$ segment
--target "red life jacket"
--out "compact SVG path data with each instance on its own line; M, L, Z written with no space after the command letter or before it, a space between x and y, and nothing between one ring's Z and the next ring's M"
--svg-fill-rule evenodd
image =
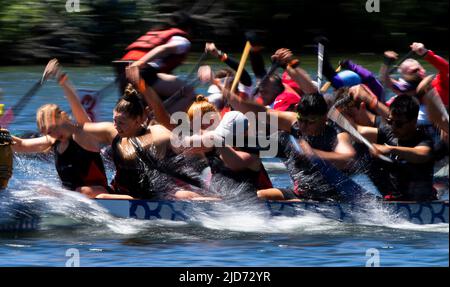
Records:
M173 36L177 36L188 37L187 33L179 29L175 28L171 28L167 30L153 31L146 32L146 34L140 37L126 48L127 53L120 60L129 61L136 61L142 58L146 54L154 48L164 44L168 42ZM168 73L181 64L185 59L187 53L179 55L169 55L164 59L159 71L164 73Z

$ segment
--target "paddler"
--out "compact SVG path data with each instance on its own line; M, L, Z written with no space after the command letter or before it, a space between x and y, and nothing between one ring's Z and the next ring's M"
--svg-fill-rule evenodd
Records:
M390 77L388 73L392 64L393 64L398 57L398 54L393 51L387 51L383 54L385 60L381 70L381 76L384 84L396 94L401 94L416 95L416 88L426 75L426 71L422 65L416 60L411 58L407 59L397 68L400 75L400 79L396 80ZM414 42L410 46L411 50L435 67L438 71L438 75L433 80L432 85L436 90L438 94L441 98L444 105L448 107L449 103L449 65L447 61L430 50L425 47L423 43Z
M378 186L379 190L384 194L386 199L391 200L399 200L428 201L436 199L436 193L432 186L434 161L433 154L433 141L422 129L418 128L417 122L417 118L419 111L419 103L416 98L406 95L399 95L392 103L389 108L389 116L387 120L388 125L382 125L378 128L372 127L365 127L359 126L358 131L367 139L374 144L379 153L389 156L394 160L394 164L385 164L379 168L389 171L382 186Z
M193 162L201 162L202 158L207 160L212 173L212 179L205 183L203 180L203 187L216 196L223 198L227 197L239 187L239 190L250 196L256 197L256 190L259 189L273 187L267 173L263 166L259 157L240 150L232 145L221 144L218 146L203 146L203 137L208 138L212 137L223 139L237 133L235 128L233 132L233 127L239 126L244 129L248 123L246 117L238 111L231 111L227 113L222 117L217 108L202 95L198 95L195 101L189 108L187 113L191 126L192 132L194 133L192 137L176 138L175 143L179 143L175 149L178 152L182 152L188 160L190 157L189 165L194 166ZM170 130L174 128L164 107L159 99L154 93L151 88L146 85L140 85L139 82L133 84L145 90L141 92L149 105L154 109L156 120ZM199 123L199 129L195 131L196 123ZM201 144L198 146L194 146L194 141ZM244 136L245 132L243 129L240 134Z
M186 150L192 154L202 154L208 161L212 174L209 190L218 196L226 198L231 195L239 198L239 195L244 195L256 197L257 190L262 189L272 188L272 183L258 155L249 153L240 149L237 144L240 139L243 143L248 131L248 120L241 112L235 111L230 111L221 116L218 109L200 94L188 110L188 116L192 127L195 125L194 122L201 123L198 133L191 138L183 139L188 142ZM217 145L205 145L209 140L216 141ZM194 144L194 138L201 146L192 148ZM236 194L239 189L240 193Z
M327 120L328 107L322 95L318 93L316 87L316 93L304 93L297 107L295 112L287 112L277 111L249 102L244 101L231 93L227 94L232 107L244 113L251 111L256 112L266 112L269 117L276 117L278 121L278 128L281 132L279 136L278 157L282 158L287 167L290 176L294 183L294 190L273 188L258 191L258 197L275 200L297 200L301 199L326 200L340 200L340 194L334 186L328 183L318 170L308 163L305 157L299 155L291 141L291 135L307 153L311 153L326 161L336 168L342 170L347 169L355 154L349 134L339 129ZM299 61L294 61L292 54L288 49L279 49L273 57L283 66L287 66L291 71L297 67ZM303 75L303 82L307 82L310 78ZM303 74L294 74L294 81ZM310 86L299 83L299 87Z
M202 199L206 200L215 198L204 197L199 188L200 184L198 180L190 177L182 169L182 165L171 143L172 133L166 128L159 124L148 125L148 111L142 98L151 97L147 101L156 113L160 112L152 106L155 101L160 101L158 95L142 81L144 94L142 96L130 83L123 96L116 105L113 112L113 123L109 122L93 123L87 122L82 125L65 125L65 131L80 139L82 146L91 146L112 145L112 155L116 170L116 173L112 182L112 191L103 187L93 186L89 188L89 194L95 194L97 198L120 199ZM156 114L157 118L162 117Z
M80 145L81 138L74 136L59 128L62 126L77 126L91 121L85 110L82 106L73 86L70 83L67 74L61 72L57 59L53 59L49 63L44 73L50 78L55 77L62 88L69 103L76 122L73 122L67 113L54 104L47 104L40 107L36 114L36 118L38 129L43 136L37 138L25 139L13 137L14 143L12 147L14 151L19 153L54 152L55 160L55 167L61 180L62 185L66 188L80 192L92 198L92 195L83 186L101 186L107 188L107 179L102 159L97 146Z
M166 99L173 95L181 90L185 101L177 101L176 105L167 107L170 112L185 110L194 99L191 88L183 81L171 74L174 69L183 63L191 47L190 37L194 22L190 15L181 11L176 13L170 18L169 28L151 30L131 44L126 49L126 53L120 60L115 62L116 68L117 78L120 84L120 91L123 93L128 82L125 73L125 67L131 68L136 78L140 75L145 81L147 85L151 86L162 99Z

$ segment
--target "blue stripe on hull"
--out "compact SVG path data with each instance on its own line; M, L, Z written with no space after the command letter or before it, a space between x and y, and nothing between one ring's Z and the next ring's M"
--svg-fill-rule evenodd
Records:
M122 218L133 218L147 220L161 219L175 221L188 221L194 219L196 212L206 213L220 210L219 203L209 202L165 201L123 200L96 200L96 202L114 216ZM365 212L364 208L359 205L351 204L304 202L283 202L267 201L261 204L265 206L269 216L285 216L292 217L305 215L305 213L312 212L328 218L348 222L354 222L353 214L360 214ZM436 201L425 203L395 202L384 202L379 204L378 207L389 211L389 213L399 218L405 219L416 224L424 224L449 223L449 206L448 201ZM40 222L39 216L35 214L21 212L12 217L4 219L0 215L0 232L24 232L36 230Z
M160 219L182 221L190 220L195 214L194 208L205 212L213 210L216 203L208 202L165 201L125 200L97 200L98 203L105 208L113 215L120 217L128 217L147 220L156 219ZM300 216L305 214L305 212L312 212L317 213L325 217L342 221L351 222L355 221L351 214L364 213L364 208L358 205L352 204L327 203L307 202L281 202L267 201L264 203L271 216ZM437 201L426 203L388 202L383 202L379 206L396 216L418 224L448 223L448 202Z

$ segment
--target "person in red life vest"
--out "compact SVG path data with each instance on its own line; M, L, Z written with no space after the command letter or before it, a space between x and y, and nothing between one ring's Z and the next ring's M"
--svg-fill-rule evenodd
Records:
M99 186L104 188L108 188L107 179L104 166L98 147L90 146L82 147L79 142L80 138L76 137L61 130L59 127L81 125L92 121L83 108L73 86L69 83L67 75L61 72L57 60L53 59L49 63L44 73L51 77L57 78L69 102L76 121L74 124L67 113L63 111L55 104L46 104L39 108L36 115L37 124L39 129L43 136L36 138L28 139L24 139L13 136L12 138L14 142L12 148L14 152L23 153L31 153L53 151L55 158L55 166L63 186L68 189L77 191L89 197L94 196L85 190L87 186Z
M174 69L183 63L186 58L191 46L190 37L193 20L186 12L177 12L170 18L170 25L168 28L149 31L146 35L140 37L126 48L126 53L120 60L115 62L116 66L116 72L120 87L121 94L123 94L128 81L125 75L125 67L131 68L130 72L135 79L140 78L144 79L147 85L151 86L162 99L165 100L178 93L182 93L182 97L174 104L168 105L167 108L170 113L185 110L192 102L195 96L192 87L186 84L186 82L171 74Z

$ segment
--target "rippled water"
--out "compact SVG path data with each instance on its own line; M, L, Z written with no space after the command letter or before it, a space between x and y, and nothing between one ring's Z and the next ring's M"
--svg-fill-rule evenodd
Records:
M449 247L448 242L449 224L417 225L388 218L382 213L374 212L370 218L362 217L358 224L341 222L321 217L314 214L296 218L280 217L270 218L250 206L246 210L229 207L217 216L207 216L200 214L191 222L146 221L114 218L95 203L77 194L61 189L51 159L20 156L15 159L14 177L8 190L0 195L0 210L11 204L19 202L39 213L44 218L39 230L28 233L0 233L0 266L65 266L67 259L66 252L72 248L79 249L81 266L337 266L365 266L367 260L366 251L371 248L379 250L381 266L448 266ZM42 67L31 67L21 68L0 68L0 86L4 94L0 102L12 105L40 76ZM62 92L54 82L49 82L32 100L10 128L15 133L35 131L34 112L41 104L52 102L67 108ZM107 67L67 69L71 78L78 88L101 88L113 80L112 70ZM105 98L101 108L101 120L111 119L111 111L117 95L111 94ZM275 186L290 186L289 179L284 172L271 168L270 172ZM110 179L113 171L109 170L108 175Z

